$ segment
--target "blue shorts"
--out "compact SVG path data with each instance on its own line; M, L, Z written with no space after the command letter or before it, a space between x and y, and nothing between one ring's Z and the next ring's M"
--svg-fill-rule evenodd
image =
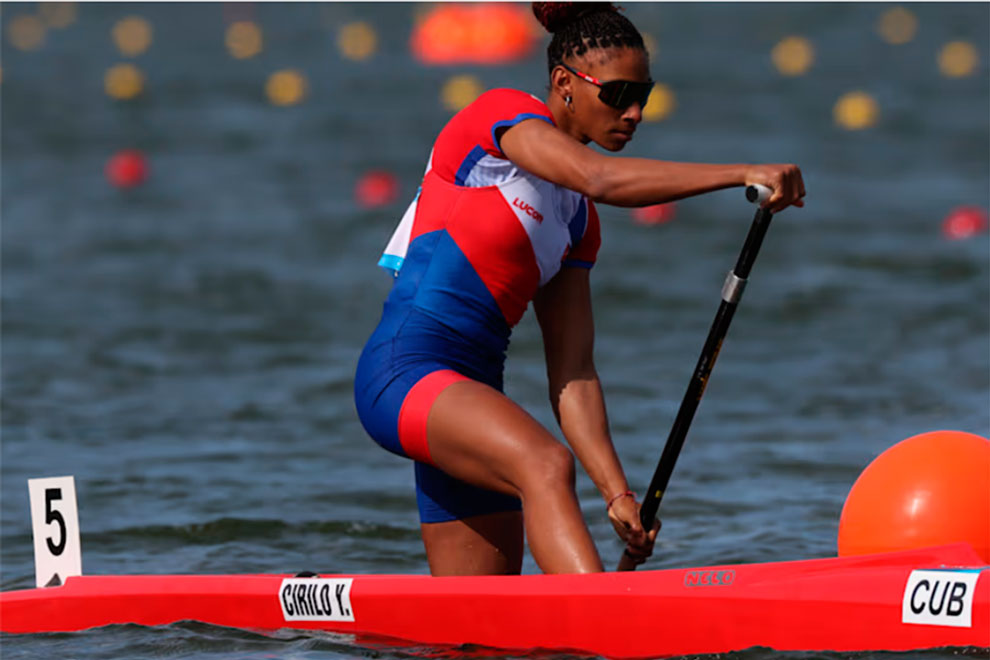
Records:
M436 467L431 458L426 435L427 418L434 401L446 387L456 382L469 379L442 357L444 350L424 351L424 342L418 338L415 351L403 351L403 342L387 332L376 332L362 353L355 377L355 401L360 421L373 440L389 451L414 460L417 500L421 523L444 522L492 513L521 510L521 502L518 498L474 486L452 477ZM501 391L501 381L494 385Z

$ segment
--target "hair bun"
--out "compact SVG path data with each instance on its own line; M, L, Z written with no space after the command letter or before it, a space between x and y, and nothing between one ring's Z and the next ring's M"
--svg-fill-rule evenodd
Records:
M610 2L532 2L532 8L534 15L547 31L555 34L568 24L584 15L599 11L617 11L616 7Z

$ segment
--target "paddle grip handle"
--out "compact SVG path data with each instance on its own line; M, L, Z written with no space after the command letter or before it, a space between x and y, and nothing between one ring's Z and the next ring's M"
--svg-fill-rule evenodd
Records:
M761 184L752 184L747 186L745 192L746 198L749 202L762 205L772 196L773 192L770 188Z

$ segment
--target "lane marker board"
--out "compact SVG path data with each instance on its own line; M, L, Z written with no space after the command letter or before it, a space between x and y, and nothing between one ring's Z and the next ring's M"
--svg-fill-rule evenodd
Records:
M82 575L81 548L75 483L73 476L28 479L34 548L37 587L58 586L64 583L67 577Z

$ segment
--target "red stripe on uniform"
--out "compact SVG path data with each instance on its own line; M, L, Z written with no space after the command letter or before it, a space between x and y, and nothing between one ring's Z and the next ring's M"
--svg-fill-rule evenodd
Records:
M431 170L424 178L423 189L418 202L413 226L411 230L410 242L424 234L445 228L452 209L459 200L459 193L463 188L445 182L435 173ZM437 186L438 181L444 185Z
M433 465L427 438L427 424L429 413L437 396L450 385L468 378L452 370L438 370L427 375L418 381L410 390L403 401L398 420L398 434L401 445L408 456L414 460Z
M498 188L492 187L468 189L472 205L469 211L448 224L447 231L473 267L499 307L508 325L513 328L520 320L538 288L540 276L533 245L525 229Z

